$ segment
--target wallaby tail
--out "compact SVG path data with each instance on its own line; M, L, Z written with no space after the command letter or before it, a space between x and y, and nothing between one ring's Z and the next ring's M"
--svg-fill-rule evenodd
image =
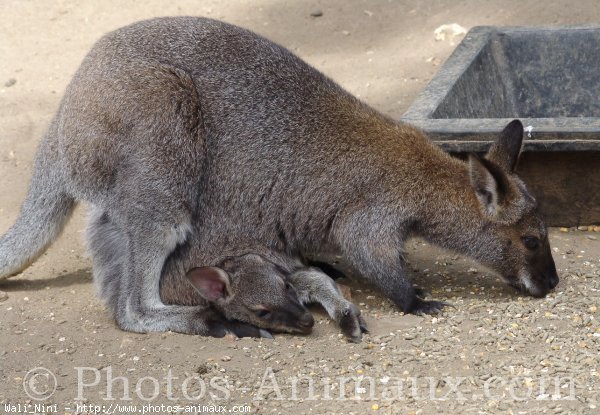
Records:
M27 197L21 208L20 214L14 225L0 239L0 280L13 276L26 268L43 253L47 248L59 235L74 209L75 203L74 198L67 194L64 182L56 171L49 171L55 169L51 162L38 154L34 171Z

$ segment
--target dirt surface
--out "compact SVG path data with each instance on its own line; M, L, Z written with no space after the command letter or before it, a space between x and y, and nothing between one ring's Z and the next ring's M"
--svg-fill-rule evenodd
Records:
M433 297L455 305L436 318L404 316L368 287L351 284L353 300L360 306L372 332L359 344L348 344L320 311L313 335L302 337L281 335L272 340L201 338L170 333L142 335L119 331L94 293L90 264L83 245L84 209L79 208L61 238L32 266L21 275L0 285L0 413L92 413L102 411L121 413L175 413L177 408L158 405L179 405L181 410L206 409L258 413L529 413L599 413L600 380L599 375L600 329L598 318L600 284L598 232L552 230L551 240L562 281L554 293L542 300L519 296L482 268L462 258L415 242L408 247L414 280L431 292ZM165 15L205 15L244 26L281 43L383 112L398 118L459 42L460 37L436 41L433 33L440 25L457 23L467 29L477 25L533 25L584 24L600 21L600 10L596 0L535 2L513 1L259 1L147 1L142 2L4 1L0 3L0 234L13 223L26 192L35 148L57 106L66 84L91 44L105 32L140 19Z

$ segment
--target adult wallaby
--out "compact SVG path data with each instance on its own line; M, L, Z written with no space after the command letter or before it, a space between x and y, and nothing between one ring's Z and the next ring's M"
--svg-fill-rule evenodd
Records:
M314 268L307 268L297 260L259 247L253 249L236 238L235 247L231 243L220 245L218 252L199 246L200 239L195 228L187 242L176 250L167 260L161 277L160 292L161 300L166 304L204 307L188 327L181 327L182 332L220 337L231 331L238 336L271 337L268 333L258 328L281 332L308 334L311 330L314 322L313 316L302 304L319 303L339 325L349 340L358 342L367 328L358 308L344 297L329 276ZM92 211L87 232L88 247L94 264L94 277L100 296L105 299L115 317L120 313L118 298L121 290L124 266L126 262L127 240L105 212Z
M559 283L544 226L535 201L514 173L521 146L523 128L518 120L509 124L485 158L470 155L468 163L452 158L430 142L419 130L384 116L358 100L284 48L244 29L209 19L186 17L169 17L140 22L109 33L96 43L77 71L39 149L30 190L18 220L0 241L0 276L5 277L20 271L43 252L63 227L77 199L86 201L108 213L127 238L125 276L118 300L120 326L127 330L144 331L170 328L196 316L188 307L163 305L159 293L161 270L169 254L188 237L192 222L222 230L235 237L251 237L268 247L301 257L331 247L343 254L358 273L373 283L406 313L437 312L443 304L419 298L406 275L402 258L403 243L415 234L439 245L471 256L497 270L509 283L541 297Z

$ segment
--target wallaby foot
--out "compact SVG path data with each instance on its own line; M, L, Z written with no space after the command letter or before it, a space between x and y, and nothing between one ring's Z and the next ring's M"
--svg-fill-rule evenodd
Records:
M208 327L208 331L204 332L201 330L191 334L194 334L221 338L228 334L232 334L239 338L249 337L254 338L264 338L273 339L273 337L267 330L261 329L250 324L238 321L230 321L215 313L213 318L204 321Z
M130 223L127 241L127 264L122 268L127 272L120 279L122 286L115 306L115 316L120 327L124 330L138 332L156 332L171 331L188 334L217 337L222 337L229 333L242 337L261 337L261 332L257 327L239 322L229 321L212 309L205 306L193 306L165 305L160 298L160 280L165 261L177 245L185 242L189 233L189 222L181 221L177 223Z
M291 274L287 279L294 286L298 294L299 299L304 303L317 303L323 306L328 314L340 327L345 336L352 342L360 342L362 338L362 334L367 332L367 326L357 306L345 299L337 286L330 277L319 270L315 269L304 269Z

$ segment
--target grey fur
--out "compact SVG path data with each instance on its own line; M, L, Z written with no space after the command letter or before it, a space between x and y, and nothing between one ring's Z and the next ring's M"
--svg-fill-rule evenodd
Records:
M449 156L431 143L419 130L392 120L370 108L285 49L244 29L209 19L186 17L170 17L139 22L104 35L89 52L73 79L40 149L30 195L16 227L0 240L0 273L4 277L18 271L42 250L64 222L71 200L82 200L107 213L125 235L125 257L116 310L117 323L126 330L141 331L187 329L194 316L186 307L162 304L159 293L161 271L168 256L188 239L194 225L220 248L249 238L262 247L299 258L330 248L347 258L357 272L391 298L404 312L436 312L441 304L420 299L403 271L402 250L405 239L417 235L446 248L467 254L497 270L510 283L540 297L559 282L544 226L534 200L512 170L522 141L522 124L511 122L481 166L490 174L473 176L468 164ZM493 178L491 198L474 178ZM525 248L521 238L532 235L539 242L536 249Z

